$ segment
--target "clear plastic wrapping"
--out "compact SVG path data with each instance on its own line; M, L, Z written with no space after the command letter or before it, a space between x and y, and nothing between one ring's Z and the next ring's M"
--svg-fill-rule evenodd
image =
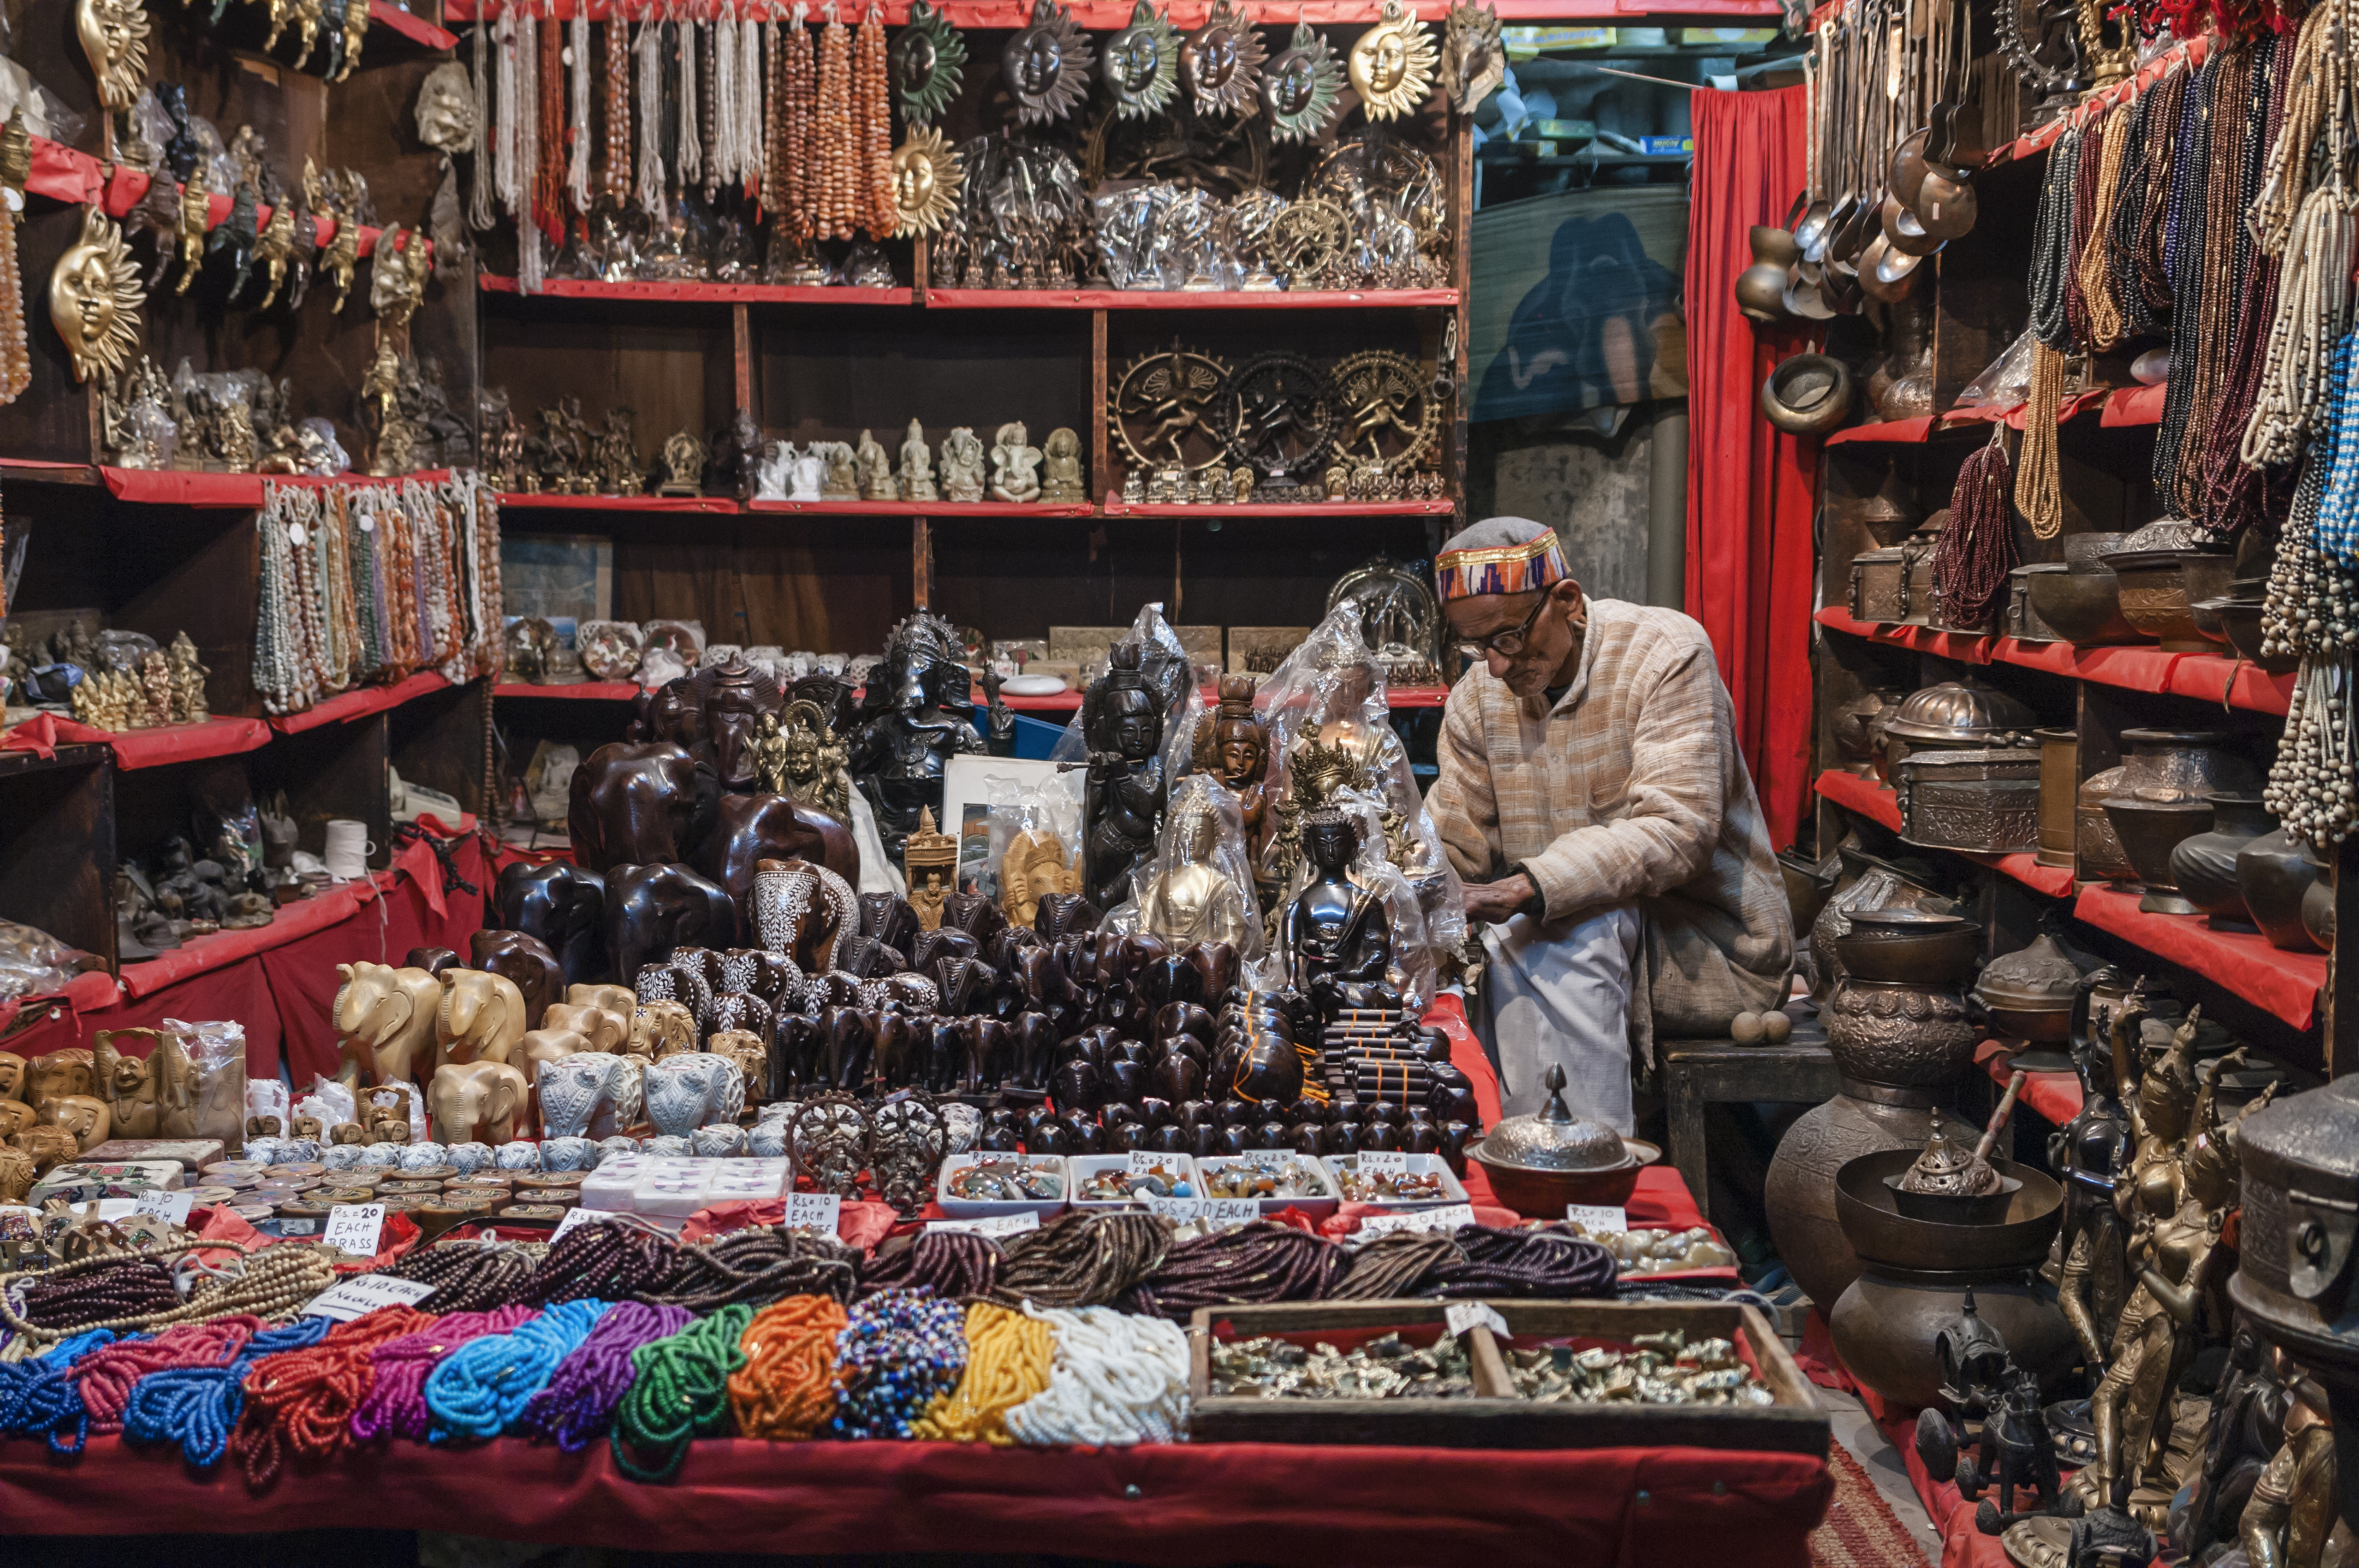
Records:
M1193 774L1180 780L1173 790L1153 860L1134 877L1134 887L1143 890L1135 904L1125 904L1133 925L1178 946L1217 941L1233 942L1242 961L1259 959L1266 944L1249 853L1245 844L1241 805L1235 794L1209 774Z
M190 1137L221 1138L226 1148L238 1148L243 1141L246 1083L246 1042L242 1025L226 1019L190 1023L166 1018L160 1027L174 1033L190 1063L189 1115L194 1126Z
M0 920L0 1000L62 992L87 955L33 926Z

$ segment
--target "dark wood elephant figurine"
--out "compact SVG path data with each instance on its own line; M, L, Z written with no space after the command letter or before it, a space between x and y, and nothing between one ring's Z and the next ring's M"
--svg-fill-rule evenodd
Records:
M754 930L752 893L757 865L762 860L800 860L824 866L856 887L860 870L858 851L850 831L823 813L780 796L765 794L722 794L713 802L714 820L692 859L700 873L725 888L738 908L744 929Z
M435 947L417 947L410 950L402 962L401 967L421 969L439 978L445 969L459 965L459 955L451 949Z
M527 932L485 929L472 934L469 967L501 975L515 983L525 1000L527 1020L539 1020L549 1004L565 1001L565 981L560 965L549 948L538 938Z
M565 861L543 865L512 864L500 873L494 898L498 927L536 936L556 957L568 985L593 984L608 975L603 941L605 887L602 877Z
M589 871L603 873L616 866L677 863L686 859L697 791L695 762L689 751L669 742L613 743L600 747L579 766L571 782L568 824L576 862Z
M611 866L606 873L606 945L617 975L635 977L647 964L667 958L677 946L734 946L735 936L735 911L725 891L684 864L624 864Z

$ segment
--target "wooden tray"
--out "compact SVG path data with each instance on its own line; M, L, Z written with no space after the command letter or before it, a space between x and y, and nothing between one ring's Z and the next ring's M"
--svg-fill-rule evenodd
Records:
M1782 1341L1761 1312L1749 1305L1699 1302L1490 1301L1515 1338L1582 1337L1627 1344L1638 1335L1680 1329L1690 1339L1727 1337L1745 1345L1777 1403L1755 1407L1533 1403L1516 1396L1498 1340L1482 1324L1468 1331L1476 1397L1469 1399L1320 1399L1209 1395L1209 1345L1216 1332L1223 1340L1267 1334L1314 1339L1321 1331L1358 1336L1443 1324L1448 1302L1426 1299L1358 1303L1299 1303L1198 1309L1191 1321L1191 1435L1195 1441L1515 1449L1518 1450L1677 1446L1799 1453L1824 1458L1830 1437L1828 1419Z

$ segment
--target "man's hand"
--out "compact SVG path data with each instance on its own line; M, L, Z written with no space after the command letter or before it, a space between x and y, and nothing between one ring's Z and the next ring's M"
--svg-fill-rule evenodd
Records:
M1469 923L1504 923L1537 895L1538 889L1527 875L1518 872L1498 881L1487 884L1470 884L1463 888L1463 909Z

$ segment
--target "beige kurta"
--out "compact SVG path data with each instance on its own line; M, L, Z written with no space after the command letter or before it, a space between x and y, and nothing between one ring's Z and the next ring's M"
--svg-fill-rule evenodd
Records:
M1598 909L1635 902L1646 922L1641 961L1651 1007L1633 1010L1633 1040L1723 1037L1734 1014L1780 1005L1787 995L1794 950L1789 905L1748 771L1734 739L1732 705L1702 627L1675 611L1593 598L1576 679L1552 709L1543 694L1520 700L1479 665L1462 678L1447 702L1430 807L1455 869L1469 882L1496 880L1520 863L1540 886L1549 928Z

